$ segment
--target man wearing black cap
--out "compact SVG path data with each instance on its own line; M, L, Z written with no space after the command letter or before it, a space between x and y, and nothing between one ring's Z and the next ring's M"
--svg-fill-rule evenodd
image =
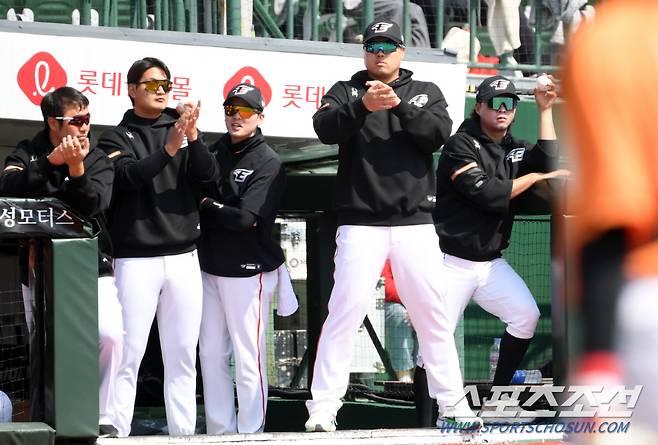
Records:
M539 114L539 138L536 144L514 138L509 130L514 118L519 99L514 84L502 75L485 79L477 89L475 108L471 116L463 122L456 134L448 139L441 154L437 176L437 199L435 213L436 227L444 257L444 274L451 331L455 329L459 318L471 298L485 310L498 317L508 325L501 342L499 358L493 381L493 386L508 385L531 341L540 313L532 295L523 280L502 257L502 250L507 247L512 227L515 209L515 198L539 181L570 174L564 170L553 170L558 161L558 148L552 115L552 107L557 95L553 83L544 91L535 90L535 99ZM510 410L509 400L500 400L510 417L493 419L497 422L505 421L520 422L525 420ZM496 400L489 400L483 407L482 418L486 418L489 410L499 407ZM417 374L422 375L422 369L417 369ZM418 393L423 387L415 387Z
M274 222L285 185L285 173L278 155L268 146L259 127L264 119L264 102L260 91L254 85L240 84L232 88L223 104L227 131L210 149L216 158L220 170L214 181L204 187L201 205L201 234L199 252L203 284L203 312L199 345L201 367L203 376L207 434L256 433L264 430L268 388L265 333L269 311L269 302L278 285L290 286L281 247L272 237ZM236 415L230 357L235 356L235 376L239 409Z
M439 88L433 83L412 80L410 71L399 67L405 51L399 26L393 22L377 21L368 25L364 34L364 60L367 69L354 74L350 80L336 83L323 98L321 107L313 118L315 131L323 143L339 145L339 162L336 198L338 228L336 237L335 282L329 302L329 312L319 340L311 390L313 399L306 402L310 416L305 426L307 431L333 431L336 427L335 417L347 388L354 337L367 312L367 307L385 262L389 258L401 301L406 307L418 336L420 349L427 365L429 390L436 399L445 421L453 428L478 429L482 421L474 415L464 397L462 378L452 331L447 324L446 302L440 274L442 259L431 213L434 207L435 179L432 156L450 135L452 123L446 109L447 104Z

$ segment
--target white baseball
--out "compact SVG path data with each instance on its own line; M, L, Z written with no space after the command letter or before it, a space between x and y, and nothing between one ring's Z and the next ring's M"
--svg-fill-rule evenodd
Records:
M539 91L547 91L550 85L552 85L552 81L551 80L547 75L543 74L543 75L538 76L536 80L536 89Z
M179 101L176 107L177 112L182 115L186 110L193 110L197 107L198 101L194 99L187 98Z

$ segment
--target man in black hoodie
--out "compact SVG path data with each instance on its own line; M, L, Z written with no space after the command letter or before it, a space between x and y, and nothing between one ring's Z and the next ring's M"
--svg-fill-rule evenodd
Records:
M167 106L172 85L169 69L157 58L145 58L135 62L127 73L128 92L134 107L126 112L120 124L102 135L99 145L108 155L115 165L114 197L108 216L114 249L117 285L126 333L123 361L117 380L118 428L120 437L129 435L135 400L138 370L144 354L153 318L157 316L165 373L165 403L169 432L173 435L189 435L195 433L196 415L196 354L202 306L202 290L200 270L195 243L200 234L198 210L194 184L212 178L215 172L213 159L200 139L196 126L199 110L198 104L185 109L182 115Z
M336 201L339 225L336 238L335 283L329 303L329 312L319 341L311 390L313 399L306 402L310 417L305 426L307 431L332 431L336 429L335 418L348 384L349 368L354 337L367 312L368 300L372 295L385 261L389 258L402 303L407 309L419 339L419 347L427 365L429 390L437 400L444 421L452 426L456 420L463 429L478 429L482 421L474 415L465 400L459 362L452 332L447 323L446 305L440 272L442 259L431 213L434 206L435 180L432 155L450 135L452 122L446 110L447 104L439 88L433 83L412 80L410 71L400 68L404 52L403 38L397 23L377 21L368 25L364 34L364 59L367 70L355 73L350 80L336 83L323 98L321 107L313 117L314 129L323 143L340 145Z
M471 297L485 310L497 316L508 325L501 342L499 358L493 382L494 386L508 386L530 343L540 314L535 301L523 280L502 257L502 252L508 245L514 217L515 199L539 181L570 174L565 170L554 170L558 159L558 148L552 115L552 107L557 95L553 83L545 91L535 90L535 99L539 114L539 138L536 144L514 138L509 129L514 119L519 98L513 83L503 76L493 76L482 81L477 90L475 108L471 117L464 121L455 135L449 138L444 147L439 162L437 181L436 227L444 257L444 279L446 283L450 330L454 330L460 317ZM520 410L511 410L509 400L489 400L483 407L482 417L499 414L503 407L510 416L504 418L496 417L495 422L521 422ZM422 369L417 369L416 375L422 375ZM415 386L416 392L421 392L422 387ZM484 413L498 409L498 413Z
M101 436L116 436L115 392L114 388L121 359L123 336L121 310L114 281L111 257L111 245L104 221L103 212L109 207L113 181L113 166L103 151L90 146L89 136L90 126L89 100L81 93L72 87L61 87L43 97L41 107L45 128L38 133L34 139L21 141L16 148L5 160L5 167L0 176L0 195L24 198L54 197L73 207L82 216L89 219L99 233L99 260L98 305L100 359L99 422ZM25 282L23 286L28 330L32 331L34 320L32 314L28 288Z

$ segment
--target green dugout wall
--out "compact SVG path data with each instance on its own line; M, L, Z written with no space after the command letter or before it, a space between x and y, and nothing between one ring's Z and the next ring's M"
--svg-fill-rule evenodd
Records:
M69 207L56 199L12 199L0 198L0 242L19 239L28 240L29 258L28 272L30 290L35 306L35 323L30 342L30 423L4 424L0 430L0 444L52 444L55 439L92 439L98 436L98 389L99 385L98 350L98 264L97 241L89 225Z

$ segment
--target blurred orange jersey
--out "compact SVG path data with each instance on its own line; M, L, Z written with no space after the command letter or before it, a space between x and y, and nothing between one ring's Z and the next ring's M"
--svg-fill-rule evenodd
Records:
M626 228L631 249L627 258L626 269L630 277L658 275L658 82L658 2L651 0L619 0L600 3L593 24L585 25L574 35L568 52L563 74L563 90L565 96L572 157L574 158L576 182L569 200L574 206L576 238L579 247L608 230L616 228Z

